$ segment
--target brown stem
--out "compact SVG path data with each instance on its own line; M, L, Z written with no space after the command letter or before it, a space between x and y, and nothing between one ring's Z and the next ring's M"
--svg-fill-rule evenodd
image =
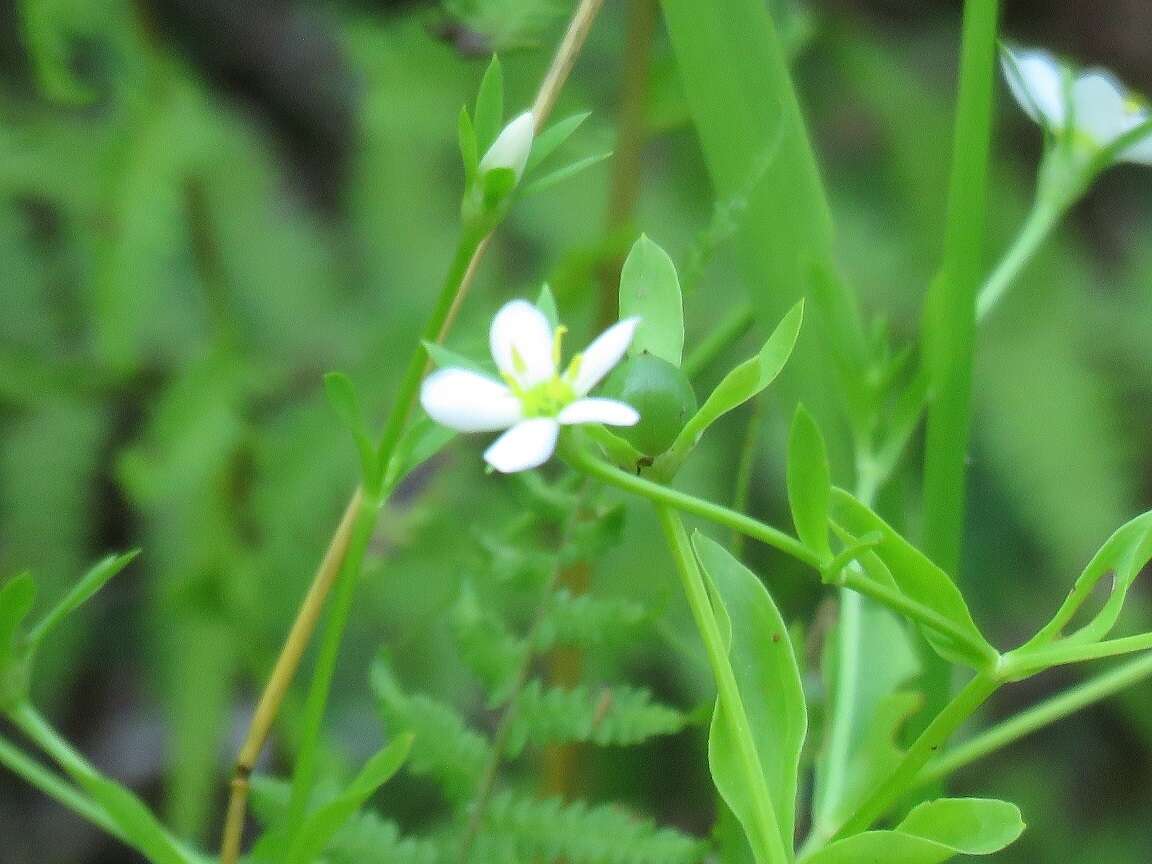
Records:
M231 789L221 846L220 864L236 864L239 858L246 815L249 778L319 620L326 598L343 567L353 522L362 502L363 492L358 488L348 506L302 604L261 698L236 764L230 785ZM539 89L533 108L538 130L545 123L602 6L604 0L581 0L567 32ZM486 237L477 247L468 266L457 297L439 336L441 340L447 335L489 244Z

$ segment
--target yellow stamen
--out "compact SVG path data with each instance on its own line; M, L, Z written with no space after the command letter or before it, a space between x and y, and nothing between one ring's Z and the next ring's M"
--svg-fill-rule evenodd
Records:
M564 335L568 332L568 328L563 325L559 325L556 329L554 333L552 353L553 364L555 368L559 367L562 354L562 343Z

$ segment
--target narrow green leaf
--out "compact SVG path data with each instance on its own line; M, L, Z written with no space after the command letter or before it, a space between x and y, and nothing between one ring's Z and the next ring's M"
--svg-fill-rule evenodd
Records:
M817 423L803 406L798 404L791 429L787 470L787 485L789 502L798 536L808 547L816 551L824 562L832 558L828 535L829 528L828 521L831 485L830 472L824 440Z
M751 728L753 740L785 848L792 849L799 762L807 727L807 714L801 680L788 629L761 580L714 541L697 532L692 541L701 568L710 583L718 619L728 627L729 651L743 708ZM754 830L753 801L740 770L738 756L718 701L712 724L709 742L710 764L717 789L748 831Z
M942 657L956 663L982 668L996 651L983 637L972 618L963 596L947 574L869 508L842 489L834 488L831 499L833 521L854 537L878 531L884 539L874 547L875 553L868 553L861 558L867 567L868 557L874 554L887 568L884 581L889 579L908 597L934 610L968 633L972 640L986 646L988 654L977 654L955 640L928 628L922 628L925 638Z
M801 300L785 315L757 355L736 367L723 378L696 414L684 426L670 450L676 460L682 460L696 446L704 432L718 419L764 390L778 376L790 357L798 336L803 319L804 305Z
M75 777L78 783L96 803L100 804L120 829L127 842L143 854L154 864L189 864L189 859L171 837L148 807L132 792L115 782L92 773Z
M437 368L441 369L448 368L457 368L466 369L483 374L488 374L488 370L475 360L437 343L425 341L423 346L428 355Z
M338 372L331 372L324 375L325 392L330 405L346 428L355 434L363 432L365 427L362 408L358 394L352 382L345 374Z
M398 443L385 479L385 485L392 489L414 470L437 454L456 436L456 432L433 421L426 417L422 417L409 425Z
M545 160L569 138L590 115L589 111L561 119L539 134L534 140L531 152L526 166L525 173L529 172Z
M485 152L495 140L502 128L504 111L503 101L504 89L502 69L498 56L494 55L480 83L475 109L475 135L479 153Z
M1025 827L1017 807L1007 802L989 799L942 799L917 805L894 830L865 832L837 842L804 859L801 864L874 864L880 860L888 864L938 864L959 855L988 855L1004 849L1018 838Z
M475 129L470 116L466 107L462 107L458 120L457 136L459 149L467 181L471 182L475 177L478 170L479 158L477 138Z
M639 316L641 320L629 352L635 354L647 352L677 366L681 363L684 340L683 306L678 278L674 264L665 251L643 234L634 244L622 268L620 280L619 306L621 317Z
M133 550L127 553L108 556L90 569L79 581L32 629L29 635L30 642L34 644L40 643L60 622L87 602L139 555L139 550Z
M605 427L597 425L589 425L583 428L583 432L600 446L611 461L623 469L636 472L652 460L647 457L629 442Z
M1111 588L1107 599L1099 610L1088 622L1064 639L1071 642L1088 643L1103 639L1114 627L1121 612L1131 585L1152 557L1152 512L1148 512L1126 523L1107 540L1078 577L1071 592L1057 613L1030 644L1043 644L1051 641L1059 636L1083 604L1092 596L1093 590L1101 579L1111 574Z
M10 579L0 590L0 665L10 656L15 644L18 628L31 610L36 597L36 586L31 574L24 572Z
M545 315L554 331L559 325L559 314L555 297L548 283L544 283L539 294L535 305Z
M538 193L576 176L587 169L607 159L613 154L610 150L602 153L582 158L548 173L533 181L525 187L522 194L526 196Z
M288 864L309 864L318 858L337 831L362 808L369 798L397 772L409 755L415 737L410 734L402 734L373 756L343 792L308 816L300 828L286 860Z

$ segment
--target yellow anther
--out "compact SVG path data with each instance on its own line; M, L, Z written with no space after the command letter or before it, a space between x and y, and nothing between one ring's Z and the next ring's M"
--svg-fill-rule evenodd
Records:
M567 383L572 384L577 380L583 359L583 354L576 354L573 357L563 375L563 378Z

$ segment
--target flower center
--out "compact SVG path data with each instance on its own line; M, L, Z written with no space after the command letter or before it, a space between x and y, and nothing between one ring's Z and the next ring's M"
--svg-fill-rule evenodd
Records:
M519 393L525 417L553 417L574 400L575 394L569 383L561 377L553 377Z

